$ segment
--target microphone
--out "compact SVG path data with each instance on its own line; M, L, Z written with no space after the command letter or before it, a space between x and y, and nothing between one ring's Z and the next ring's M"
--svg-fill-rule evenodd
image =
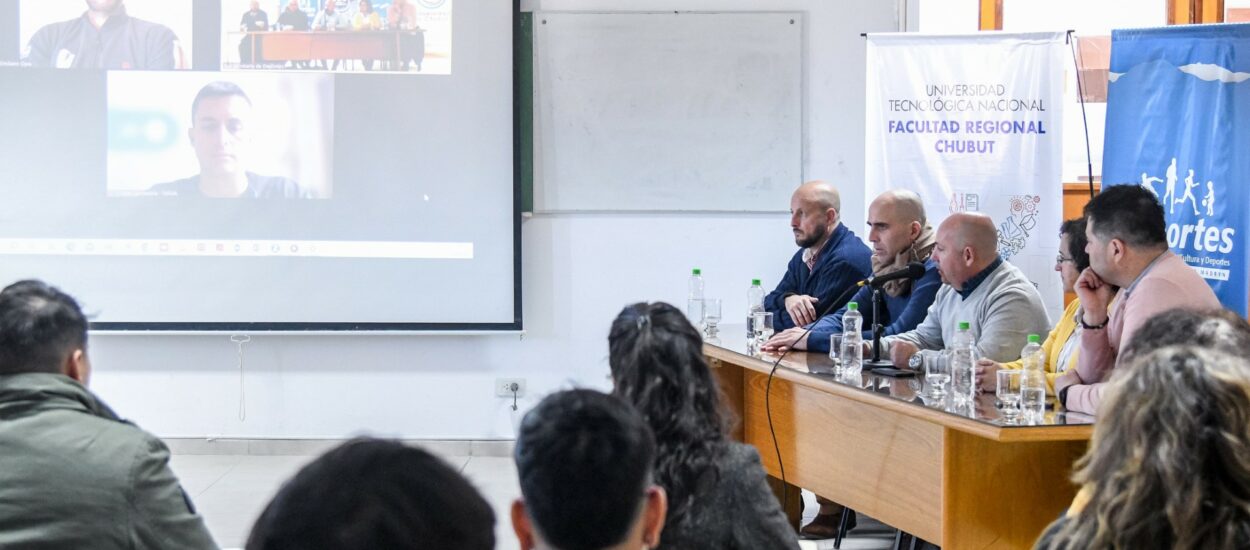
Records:
M878 276L870 277L858 283L858 286L870 286L875 288L879 288L887 282L902 279L918 279L924 276L925 270L924 264L920 262L911 262L905 267L895 271Z

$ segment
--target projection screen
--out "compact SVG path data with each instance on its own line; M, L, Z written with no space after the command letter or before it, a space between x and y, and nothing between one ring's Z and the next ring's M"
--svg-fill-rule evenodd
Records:
M0 0L0 194L0 283L38 277L78 297L97 330L520 330L519 211L513 78L514 2L507 0L263 0Z

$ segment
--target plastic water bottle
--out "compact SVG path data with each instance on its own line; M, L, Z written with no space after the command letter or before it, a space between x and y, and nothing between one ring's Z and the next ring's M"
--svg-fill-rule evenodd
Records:
M1021 353L1023 369L1021 380L1021 406L1026 420L1033 421L1039 420L1044 416L1046 388L1046 381L1044 367L1044 358L1040 342L1040 335L1030 334L1026 344Z
M697 326L701 326L703 320L704 308L704 281L701 275L701 269L694 268L688 282L687 311L687 315L691 323Z
M852 301L847 304L847 310L842 317L843 331L842 347L840 355L840 371L849 374L855 374L862 371L862 327L863 319L862 315L858 310L858 303Z
M957 401L972 401L975 397L976 391L975 368L976 357L975 340L970 328L970 323L966 321L960 321L950 344L950 356L952 380L952 393Z
M1040 343L1040 336L1036 334L1030 334L1027 338L1027 343L1022 350L1021 354L1023 377L1022 385L1027 385L1029 381L1028 378L1035 375L1040 375L1042 379L1042 385L1044 388L1044 373L1043 364L1044 360Z
M751 285L747 291L747 300L748 310L746 328L747 336L748 340L754 338L753 315L756 313L765 311L764 304L765 292L761 285L761 279L752 279Z

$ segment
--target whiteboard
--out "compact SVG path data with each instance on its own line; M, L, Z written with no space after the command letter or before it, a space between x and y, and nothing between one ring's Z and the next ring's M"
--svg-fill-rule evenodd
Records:
M791 192L802 180L804 29L801 13L624 13L536 12L534 17L535 159L534 207L536 211L787 211Z

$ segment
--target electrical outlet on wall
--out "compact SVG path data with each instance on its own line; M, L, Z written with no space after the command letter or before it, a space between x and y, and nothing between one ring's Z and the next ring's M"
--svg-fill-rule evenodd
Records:
M522 378L497 378L495 384L495 392L498 397L513 397L515 392L515 397L524 397L526 393L526 380Z

